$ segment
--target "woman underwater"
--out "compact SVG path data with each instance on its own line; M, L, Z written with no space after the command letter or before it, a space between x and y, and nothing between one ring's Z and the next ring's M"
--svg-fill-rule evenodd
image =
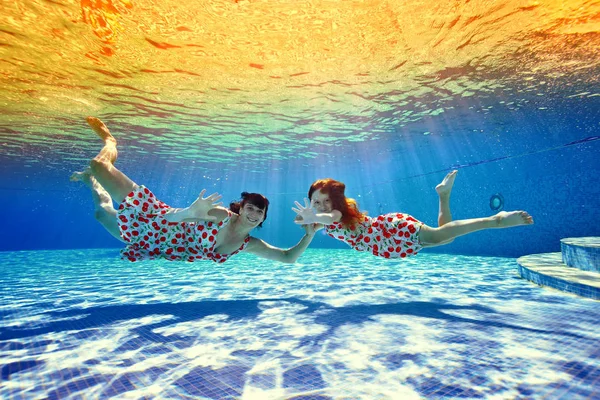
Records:
M159 258L188 261L209 260L221 263L239 252L247 252L262 258L293 264L306 249L314 237L316 225L304 225L305 235L296 245L288 249L278 248L250 235L251 230L262 225L267 216L269 201L261 194L244 192L240 201L231 203L229 209L222 207L219 201L222 197L215 193L204 198L205 190L201 191L199 196L189 207L181 209L173 208L158 200L151 191L142 185L138 185L113 165L118 157L117 142L103 122L93 117L88 117L87 122L104 143L104 147L90 163L90 167L82 172L75 172L70 180L84 182L92 191L96 218L113 236L127 245L121 252L122 258L132 261ZM113 205L113 198L122 201L116 210Z

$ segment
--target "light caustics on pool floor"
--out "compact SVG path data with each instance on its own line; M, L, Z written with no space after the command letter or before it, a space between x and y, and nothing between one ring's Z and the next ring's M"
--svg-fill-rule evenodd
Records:
M542 288L518 278L514 259L423 254L403 261L388 261L347 250L309 250L296 265L273 264L243 254L225 264L151 262L133 263L117 260L117 250L0 252L0 322L1 398L184 398L301 399L394 398L411 399L453 397L470 398L550 398L591 399L600 396L599 302Z

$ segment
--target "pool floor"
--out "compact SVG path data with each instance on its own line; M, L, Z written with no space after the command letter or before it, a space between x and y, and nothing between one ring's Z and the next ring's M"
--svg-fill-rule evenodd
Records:
M118 259L118 249L62 251L0 252L0 399L134 398L231 399L428 399L445 398L484 399L600 399L600 302L537 286L518 277L516 259L444 255L423 253L406 260L390 261L348 250L308 250L298 263L290 265L264 261L249 255L239 255L224 264L156 261L132 263Z

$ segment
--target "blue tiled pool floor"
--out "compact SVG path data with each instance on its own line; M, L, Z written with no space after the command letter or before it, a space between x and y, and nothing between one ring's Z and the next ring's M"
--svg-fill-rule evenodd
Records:
M117 250L0 252L0 399L122 398L245 399L391 399L453 398L482 399L600 399L600 302L537 286L519 277L515 259L420 254L408 260L390 261L347 250L309 250L296 265L275 264L241 254L225 264L152 262L132 263L119 260Z

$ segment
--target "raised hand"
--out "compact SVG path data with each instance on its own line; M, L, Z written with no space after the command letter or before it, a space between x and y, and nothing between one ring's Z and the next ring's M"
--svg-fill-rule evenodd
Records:
M209 221L215 221L217 218L213 216L209 216L208 213L211 210L217 207L222 205L222 202L217 202L223 197L217 193L214 193L204 198L204 195L207 189L203 189L200 193L198 197L188 208L189 213L191 218L204 220Z
M293 207L292 209L297 215L294 221L297 224L301 225L312 224L316 222L316 214L314 209L310 204L309 200L306 197L304 200L304 207L299 202L295 201L296 208Z

